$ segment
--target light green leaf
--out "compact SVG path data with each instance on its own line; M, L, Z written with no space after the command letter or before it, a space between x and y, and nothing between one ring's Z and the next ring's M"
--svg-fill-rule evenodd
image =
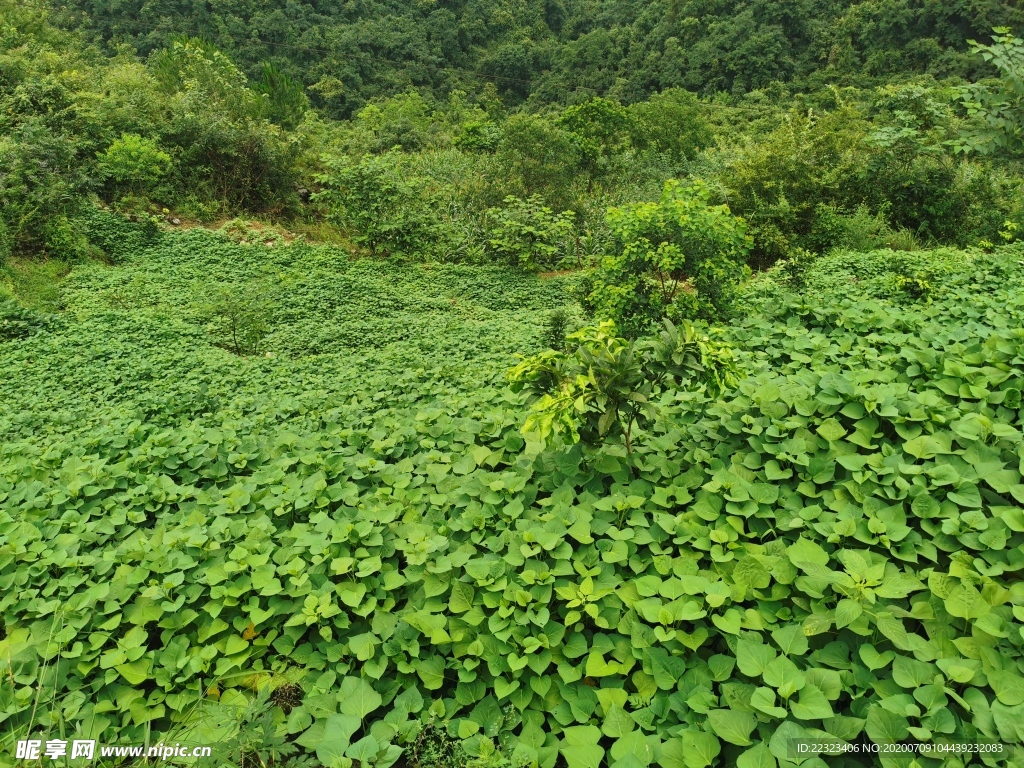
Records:
M713 764L715 758L721 752L721 746L715 735L702 731L687 729L682 732L682 741L685 768L704 768Z
M880 670L891 662L897 655L890 650L881 653L869 643L865 643L859 648L860 659L867 667L870 670Z
M453 583L448 605L449 609L452 613L462 613L471 610L475 592L471 584L459 581Z
M810 647L807 638L804 632L802 626L793 624L783 627L772 632L772 637L779 646L783 653L789 656L800 656L806 653Z
M565 729L559 750L565 759L569 768L599 768L605 752L599 744L602 732L594 726L574 726Z
M441 657L434 657L424 660L420 660L415 663L416 672L428 690L436 690L441 688L444 682L445 660Z
M738 756L736 764L737 768L777 768L777 763L775 758L771 753L767 745L760 743Z
M602 731L606 736L613 737L620 737L629 733L635 729L636 724L632 717L620 706L615 704L606 707L606 713L601 727Z
M847 626L852 623L861 616L863 612L863 608L859 602L851 599L842 599L837 605L835 609L835 617L836 627L840 629Z
M990 612L991 607L981 596L980 592L972 586L965 584L958 584L944 601L945 608L949 614L955 617L967 619L976 619Z
M907 729L908 723L907 719L901 715L890 712L877 705L872 705L868 712L865 730L870 739L877 744L889 742L899 742L906 738L909 732Z
M789 559L795 566L800 567L801 563L810 563L823 566L827 565L829 560L828 554L816 543L808 539L801 537L787 548L786 554Z
M737 643L736 650L736 661L741 672L750 677L759 677L763 672L765 668L777 655L773 648L765 644L752 642L741 638Z
M371 735L367 735L348 748L344 755L362 763L372 763L380 750L380 746L376 739Z
M784 698L788 698L805 685L806 680L805 676L789 658L783 656L775 659L765 669L763 677L766 684L773 687Z
M938 672L935 666L912 658L897 655L893 665L893 681L898 685L904 688L914 688L932 683Z
M831 718L834 714L827 698L815 685L808 683L800 691L799 700L791 704L791 710L794 716L802 720L824 719Z
M840 423L835 418L828 418L822 422L816 431L820 435L829 442L834 442L840 439L846 435L846 431Z
M339 709L342 714L353 715L362 719L382 705L382 698L364 678L346 677L342 682L338 693Z
M137 686L149 679L152 665L152 659L144 657L135 661L115 667L118 672L133 686Z
M747 746L751 744L750 735L756 726L757 721L752 713L728 709L717 709L708 712L708 722L716 735L727 742L741 746Z
M786 709L781 707L775 706L776 694L772 689L764 687L758 687L752 694L750 700L750 705L759 711L776 718L785 718L788 713Z
M989 685L1000 702L1008 706L1015 706L1024 703L1024 678L1011 672L1004 671L988 674Z

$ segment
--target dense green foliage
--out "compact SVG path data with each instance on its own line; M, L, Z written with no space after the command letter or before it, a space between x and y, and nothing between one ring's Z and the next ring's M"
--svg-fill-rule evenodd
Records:
M1018 755L874 757L872 765L917 767L1024 766L1024 247L1024 180L1021 9L996 0L721 0L546 0L542 3L75 0L60 9L38 0L0 0L0 766L23 738L96 738L106 744L213 744L211 766L343 768L768 768L866 765L864 756L800 757L791 739L882 744L999 741Z
M114 255L88 233L96 202L132 216L208 221L241 213L262 215L328 241L345 242L375 255L468 263L517 262L529 269L557 263L596 264L616 238L605 216L607 207L657 200L667 179L706 181L712 199L748 221L751 265L762 268L803 251L1000 243L1007 225L1024 226L1019 159L1019 41L1003 29L988 36L989 24L1014 22L1017 13L1002 6L951 9L941 22L934 8L905 8L904 29L870 55L877 78L847 78L834 41L827 68L794 63L788 76L752 60L732 75L682 83L679 72L696 77L701 66L654 64L659 57L696 56L720 32L736 56L748 32L761 44L777 33L807 54L807 32L776 30L784 16L831 35L837 24L876 24L869 2L852 8L816 3L786 10L751 9L760 31L724 32L732 24L747 24L747 11L727 4L713 14L678 6L655 24L657 5L487 10L495 27L457 45L482 67L514 68L538 56L549 62L511 89L509 79L396 80L385 65L356 79L316 72L318 66L338 71L340 60L318 54L316 66L301 68L302 52L286 41L293 32L346 37L374 29L385 44L432 28L411 21L422 13L459 25L485 11L474 7L336 11L293 6L294 28L275 15L282 37L272 51L229 43L248 23L270 24L254 7L208 18L198 9L166 18L156 35L139 35L126 8L89 7L105 42L90 46L90 34L73 12L48 13L42 5L3 0L4 31L0 43L0 258L32 256L73 262ZM510 196L574 216L577 237L557 255L511 257L490 213ZM556 99L565 55L575 78L589 71L571 51L627 29L645 55L643 67L625 53L629 75ZM176 21L202 24L202 38L168 34ZM567 35L544 31L549 11L562 19ZM539 40L526 43L520 34L532 13ZM903 59L914 40L927 67ZM173 11L171 5L147 4L147 18ZM756 71L765 82L733 87ZM615 65L608 51L599 55L602 67ZM669 34L661 26L677 22L685 27ZM648 63L663 74L642 74ZM969 33L984 41L968 47Z
M684 186L673 180L666 183L660 201L613 208L608 211L607 221L615 243L611 254L604 257L588 281L583 307L615 321L627 335L636 336L652 330L662 319L721 319L731 312L735 290L743 275L745 258L750 245L745 222L731 214L727 205L709 206L710 191L702 183Z
M573 212L569 211L557 214L544 204L538 195L525 200L511 196L505 199L505 208L493 208L488 211L491 236L487 244L497 263L504 263L510 266L531 271L557 268L566 255L573 252L572 237L574 233Z
M78 35L60 30L36 4L3 0L0 11L0 259L13 254L41 254L69 261L99 254L87 234L93 194L129 213L160 211L154 201L202 218L234 209L267 210L285 208L293 199L301 138L274 123L281 87L264 92L253 88L232 62L212 46L190 39L175 40L145 65L125 50L110 58L87 46Z
M619 430L583 443L523 440L529 404L502 383L514 351L536 352L552 311L567 304L572 284L488 268L353 261L335 247L255 243L198 231L161 235L117 266L79 265L64 283L61 323L26 315L0 346L0 436L0 662L6 684L0 691L5 738L61 731L116 743L168 740L223 744L267 761L388 766L404 754L434 764L629 766L786 765L788 736L1024 742L1019 723L1024 704L1021 481L1022 251L838 254L801 266L802 293L792 293L781 270L758 278L741 292L742 312L717 335L732 347L741 379L720 392L660 379L645 392L656 409L633 425L629 451ZM259 356L240 356L220 347L220 328L209 323L210 284L271 303ZM671 364L692 372L697 359L680 352Z
M970 113L981 118L981 126L967 135L964 145L986 152L1001 150L1013 154L1024 153L1024 42L1013 36L1008 28L998 28L992 45L982 45L976 42L972 43L972 47L985 61L990 62L998 69L1003 77L1001 87L994 89L975 87L967 89L964 95L964 101Z
M741 93L764 88L775 82L864 84L904 73L965 76L976 72L965 39L985 39L993 26L1022 26L1024 17L1019 6L995 0L948 0L942 3L907 0L855 2L851 0L731 0L710 4L695 0L659 1L560 0L556 2L408 2L379 0L355 4L247 0L226 5L199 5L183 0L75 0L67 5L83 12L82 23L106 41L131 41L144 55L163 46L169 33L203 34L238 61L254 80L267 60L309 87L316 103L336 116L350 116L371 99L416 86L436 95L457 88L473 92L487 77L509 98L560 102L604 94L625 102L642 101L648 94L676 86L703 93Z
M638 343L616 337L616 325L610 320L568 335L559 346L570 350L550 349L526 359L508 372L513 391L527 390L534 401L522 431L527 437L537 437L543 444L556 434L570 444L581 441L592 446L621 437L627 453L632 453L632 435L635 428L648 428L660 412L651 399L667 389L685 389L701 385L709 397L716 397L728 386L736 386L736 375L731 348L702 335L691 324L684 322L681 331L667 318L659 337Z

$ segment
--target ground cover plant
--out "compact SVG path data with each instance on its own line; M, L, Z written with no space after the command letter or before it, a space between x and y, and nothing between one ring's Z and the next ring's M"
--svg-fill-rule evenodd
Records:
M60 746L77 738L113 745L208 745L214 754L186 764L248 768L695 768L1024 766L1024 410L1024 174L1021 137L1022 12L1001 2L597 2L216 3L0 0L0 766L82 764ZM152 760L98 753L93 765L148 765ZM798 741L832 745L828 754L800 752Z
M504 384L515 353L541 355L553 311L572 311L573 276L547 280L494 268L397 265L308 244L247 245L199 230L161 235L117 266L79 266L64 283L62 316L8 314L12 333L1 342L0 421L0 653L4 739L76 734L110 743L224 743L217 764L522 765L556 766L863 765L863 758L797 758L788 738L1020 744L1024 703L1021 460L1022 250L841 253L801 265L799 282L781 267L742 287L737 319L707 334L734 355L738 377L713 398L699 378L651 391L652 416L633 428L630 451L618 435L580 441L521 431L533 405ZM210 283L268 296L267 330L257 354L223 347L206 311ZM947 755L917 759L920 765L1016 764L1017 758ZM906 279L926 274L927 290L909 290Z

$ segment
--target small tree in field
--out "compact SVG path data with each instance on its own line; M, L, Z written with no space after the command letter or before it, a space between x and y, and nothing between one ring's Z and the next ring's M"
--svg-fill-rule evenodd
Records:
M514 267L529 271L556 268L567 253L574 228L572 210L556 214L551 208L544 205L542 199L535 195L526 200L511 196L505 198L505 208L490 208L487 213L491 224L487 245L490 252L496 259Z
M366 156L357 161L344 157L330 162L326 172L316 177L323 189L313 197L313 201L324 206L328 220L342 227L352 240L375 254L409 257L427 252L433 242L435 222L426 199L423 181L405 175L397 164L397 154L391 152L378 156Z
M711 397L737 384L738 374L732 349L684 321L679 328L666 319L660 334L653 338L633 341L619 337L614 322L605 321L596 326L584 328L566 337L567 351L551 349L523 360L507 374L513 390L529 392L534 403L522 430L525 435L534 435L543 443L556 434L573 443L581 441L594 446L620 437L628 453L632 453L635 429L648 427L658 413L653 396L667 388L701 387Z
M616 252L601 259L600 265L591 276L583 301L585 308L603 318L613 320L625 335L635 337L650 331L665 318L675 321L690 319L716 320L729 315L737 286L746 274L745 258L750 246L746 223L732 214L726 205L710 205L710 190L700 180L687 185L671 179L666 183L659 202L639 203L608 209L607 221L617 244Z

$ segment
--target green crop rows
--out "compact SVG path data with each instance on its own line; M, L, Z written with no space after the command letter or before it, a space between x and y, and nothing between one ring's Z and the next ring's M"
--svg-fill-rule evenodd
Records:
M298 764L386 766L414 759L424 723L457 739L465 759L487 765L640 768L791 765L788 738L1024 742L1024 549L1021 392L1024 385L1024 250L832 256L809 269L802 294L782 288L780 275L763 275L747 286L740 320L722 331L738 352L744 379L714 402L695 392L663 392L659 419L628 455L622 445L540 447L519 435L528 407L503 382L515 354L537 351L547 314L568 304L572 277L546 281L490 268L392 265L306 245L248 246L196 231L163 236L118 267L78 266L64 285L65 312L55 318L3 310L9 338L0 342L0 733L9 741L30 732L125 743L177 740L217 744L239 730L229 713L265 701L276 742ZM242 358L214 344L206 305L211 290L259 291L272 309L260 353ZM293 704L275 704L259 691L298 686ZM864 758L803 759L803 766L865 765ZM976 757L918 758L921 766L964 765Z

